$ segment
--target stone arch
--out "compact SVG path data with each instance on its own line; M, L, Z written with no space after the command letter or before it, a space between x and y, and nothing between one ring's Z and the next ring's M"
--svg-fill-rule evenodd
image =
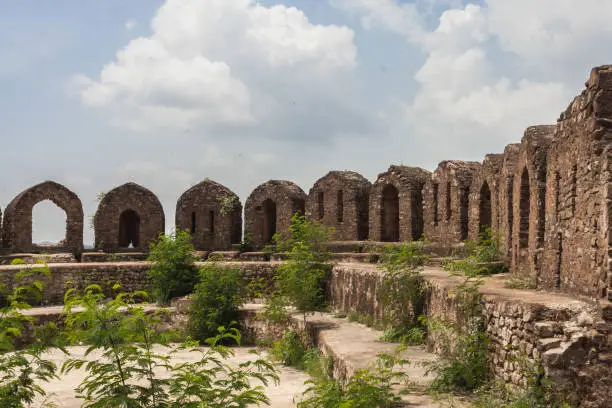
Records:
M77 253L81 252L83 248L83 209L81 201L75 193L63 186L53 181L46 181L29 188L18 195L10 202L5 211L3 225L3 247L13 252L38 252L42 249L32 244L32 210L35 205L45 200L51 201L66 213L66 231L64 244L54 249L58 251L69 251ZM49 247L43 250L48 251Z
M192 243L197 250L228 250L232 248L232 244L240 243L242 232L242 206L238 196L228 188L214 181L207 179L190 188L179 197L176 205L175 222L177 229L190 231Z
M381 241L388 242L398 242L400 238L399 193L397 188L391 184L387 184L382 190L381 205L381 212L380 212L382 232Z
M94 218L95 242L96 248L106 251L129 250L148 251L150 243L156 240L160 233L164 233L165 225L165 218L163 208L158 198L149 190L135 183L127 183L114 189L103 195Z
M526 167L521 171L519 194L519 229L518 233L519 237L519 248L528 248L529 244L530 211L531 203L531 197L529 173Z
M479 195L479 232L482 234L488 229L492 228L492 202L491 191L488 183L484 181L480 190Z
M265 244L271 243L276 232L277 214L277 207L275 202L268 198L263 202L262 207L263 214L262 221L263 240Z
M345 241L368 239L369 198L371 183L358 173L351 171L331 171L323 177L317 180L309 192L306 204L306 213L309 218L319 220L325 225L334 228L334 239Z
M370 239L374 241L409 241L419 239L422 234L424 222L424 214L422 190L425 184L431 178L431 173L420 168L404 166L392 165L387 172L379 174L376 181L372 187L370 195Z
M268 243L271 231L283 234L287 234L291 223L291 219L296 212L304 215L305 209L306 195L300 187L290 181L278 180L271 180L260 185L250 194L245 203L245 233L250 235L253 241L254 247L260 248ZM275 209L275 217L272 216L272 209ZM271 228L273 223L275 228Z
M472 181L481 174L481 164L477 162L469 162L454 160L447 160L440 163L423 188L424 216L424 234L429 239L446 245L460 242L468 238L471 227L470 220L475 218L470 215L470 194Z

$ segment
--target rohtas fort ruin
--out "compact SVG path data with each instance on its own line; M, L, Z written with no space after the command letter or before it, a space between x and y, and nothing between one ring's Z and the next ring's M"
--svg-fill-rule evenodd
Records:
M561 112L556 123L530 126L510 144L476 162L443 159L434 171L394 164L370 181L354 171L332 170L314 182L307 192L289 180L267 180L254 189L243 204L229 186L207 179L187 189L177 200L175 214L166 214L154 192L131 181L112 189L102 196L93 220L95 242L93 250L83 246L84 212L78 193L50 180L25 189L2 210L0 277L9 286L18 267L9 263L17 257L30 262L44 255L50 270L39 306L32 310L62 304L66 281L81 287L89 283L121 282L124 290L144 290L150 285L148 253L151 244L169 227L188 231L201 265L213 258L239 267L247 277L270 279L286 257L272 246L276 234L288 234L295 213L334 229L330 244L332 269L324 297L333 312L309 317L306 322L320 349L332 357L335 377L347 378L386 347L368 326L337 317L341 314L357 314L375 322L383 318L386 309L378 294L382 280L376 248L422 240L428 259L421 272L428 283L423 312L430 319L460 320L455 287L463 281L441 267L446 259L457 255L466 242L476 242L487 230L497 235L504 272L483 277L480 315L489 342L485 353L492 378L518 388L527 386L529 378L518 361L522 359L541 364L545 376L578 398L577 407L611 407L612 402L612 65L593 68L583 90ZM35 204L48 199L66 212L65 240L52 247L32 243L32 211ZM430 335L412 359L436 358L444 353L436 337ZM439 406L423 393L411 406ZM523 287L509 287L508 281L530 282ZM317 324L317 316L329 324Z

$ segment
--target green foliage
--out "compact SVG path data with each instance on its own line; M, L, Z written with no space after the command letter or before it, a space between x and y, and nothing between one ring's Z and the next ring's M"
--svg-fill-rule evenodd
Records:
M253 235L250 233L245 233L240 245L239 251L242 253L244 252L248 252L253 251L254 247L254 242Z
M440 359L436 361L426 363L427 373L434 373L435 377L429 388L437 392L472 391L479 387L487 381L489 376L487 353L489 339L483 331L477 330L464 333L455 326L447 322L431 321L428 326L429 331L434 335L441 346Z
M194 253L194 248L190 240L190 236L188 232L179 230L169 235L161 234L156 242L152 243L148 260L154 262L149 271L149 275L152 279L153 283L153 294L157 302L163 305L168 303L173 297L182 296L191 293L198 279L198 269L194 263L197 259Z
M24 265L23 269L15 273L12 291L4 284L0 288L6 303L0 308L0 406L8 408L20 408L34 401L36 397L45 397L46 393L41 383L57 378L57 367L53 362L43 358L43 354L50 346L48 338L41 339L24 348L17 349L17 342L22 340L26 330L35 324L36 319L23 313L31 307L29 302L33 299L40 300L44 286L42 281L37 279L40 275L50 277L49 269L43 261L31 266L26 266L23 260L17 259L12 262L13 265ZM51 333L55 335L54 325L46 325L37 334ZM49 407L54 405L46 401L41 405Z
M527 386L525 390L517 390L500 381L491 382L486 384L477 391L477 399L473 408L572 408L573 406L559 391L555 383L544 376L544 370L539 362L534 362L528 363L524 360L522 366L523 373L527 378Z
M306 383L310 385L303 395L303 400L297 403L298 408L390 408L397 405L400 401L400 396L393 392L394 388L400 385L405 385L407 379L405 374L396 370L396 366L406 362L397 360L392 356L380 354L374 367L357 370L347 381L344 386L332 379L329 374L315 376ZM405 389L398 394L406 393ZM325 369L318 372L326 373Z
M226 216L231 215L231 213L239 208L240 204L239 198L233 195L227 194L219 197L218 199L219 207L219 211L221 215Z
M289 366L303 370L305 367L305 360L310 357L313 352L316 353L316 349L309 346L305 338L294 330L286 329L282 337L273 343L269 351L273 359L287 366Z
M465 241L464 246L454 255L461 259L447 261L444 266L445 269L458 272L475 271L480 275L484 275L507 272L507 266L503 259L503 253L500 248L501 232L494 233L488 228L479 235L478 241Z
M269 402L263 391L263 386L251 386L249 380L258 380L265 385L271 380L279 381L272 364L261 358L239 364L238 368L233 368L225 363L234 353L220 343L230 341L240 344L240 336L237 330L220 327L216 336L207 340L209 348L199 348L197 342L188 341L179 346L169 346L165 337L156 330L163 316L163 309L150 314L135 302L147 297L145 292L137 292L130 294L120 293L113 299L106 301L99 285L90 285L82 295L71 289L65 295L66 324L72 343L83 342L90 344L83 358L70 358L63 364L62 373L84 368L88 374L76 389L78 397L84 400L82 407L100 408L105 407L161 408L180 407L205 407L210 408L247 407ZM171 363L171 357L180 352L196 352L200 357L176 364ZM95 351L101 352L101 358L86 358Z
M380 300L384 310L384 323L390 329L384 338L389 341L395 341L407 336L413 339L418 333L412 329L423 331L418 317L424 312L426 282L422 275L423 267L427 259L423 251L423 242L413 242L399 245L388 245L382 250L380 267L385 273L384 279L379 290Z
M528 276L509 276L504 282L504 287L510 289L519 289L523 290L528 289L537 289L537 283L534 277Z
M191 297L192 302L189 311L189 332L195 339L204 340L217 334L219 327L232 327L239 319L239 308L245 302L247 295L247 286L241 270L236 267L225 267L213 262L207 262L200 271L200 279Z
M305 317L307 313L324 309L325 305L324 289L332 268L329 263L330 253L328 249L328 243L332 230L317 222L312 222L297 213L292 217L289 236L285 237L277 236L277 249L287 253L287 260L280 265L277 270L276 282L279 295L286 299L286 303L292 306Z

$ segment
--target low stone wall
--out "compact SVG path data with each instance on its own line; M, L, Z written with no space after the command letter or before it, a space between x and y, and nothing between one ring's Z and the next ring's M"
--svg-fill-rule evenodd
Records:
M121 290L128 292L139 290L149 291L151 287L151 281L147 273L150 267L150 262L92 262L88 263L57 263L48 265L51 273L51 277L37 276L44 284L44 290L40 305L46 305L61 304L69 281L72 286L81 289L93 283L101 285L109 296L113 295L112 287L117 283L121 283ZM243 270L248 281L261 278L270 280L278 264L267 262L220 262L220 265L235 266ZM14 286L14 274L25 267L33 267L29 265L10 265L8 266L0 266L0 282L10 288ZM201 266L206 263L196 263Z
M609 374L612 370L612 321L603 320L600 306L559 294L505 288L503 283L504 275L499 275L486 279L481 289L483 305L483 320L486 333L490 339L489 352L491 369L494 377L520 387L526 384L525 364L541 362L547 375L582 401L581 407L603 407L602 402L612 398ZM339 264L334 269L328 291L329 303L342 312L354 311L370 315L376 321L382 318L384 311L379 299L378 289L384 276L374 265L361 265ZM429 284L426 308L428 318L456 323L461 321L454 290L461 280L435 268L425 268L424 275ZM439 352L442 345L437 337L429 336L430 348Z

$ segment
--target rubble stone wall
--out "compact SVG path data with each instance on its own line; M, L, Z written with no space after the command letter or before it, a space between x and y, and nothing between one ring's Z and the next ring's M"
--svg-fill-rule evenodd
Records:
M311 219L316 220L335 230L334 235L334 240L346 241L364 240L368 238L368 208L371 183L358 173L350 171L331 171L315 183L309 192L306 204L306 215Z

